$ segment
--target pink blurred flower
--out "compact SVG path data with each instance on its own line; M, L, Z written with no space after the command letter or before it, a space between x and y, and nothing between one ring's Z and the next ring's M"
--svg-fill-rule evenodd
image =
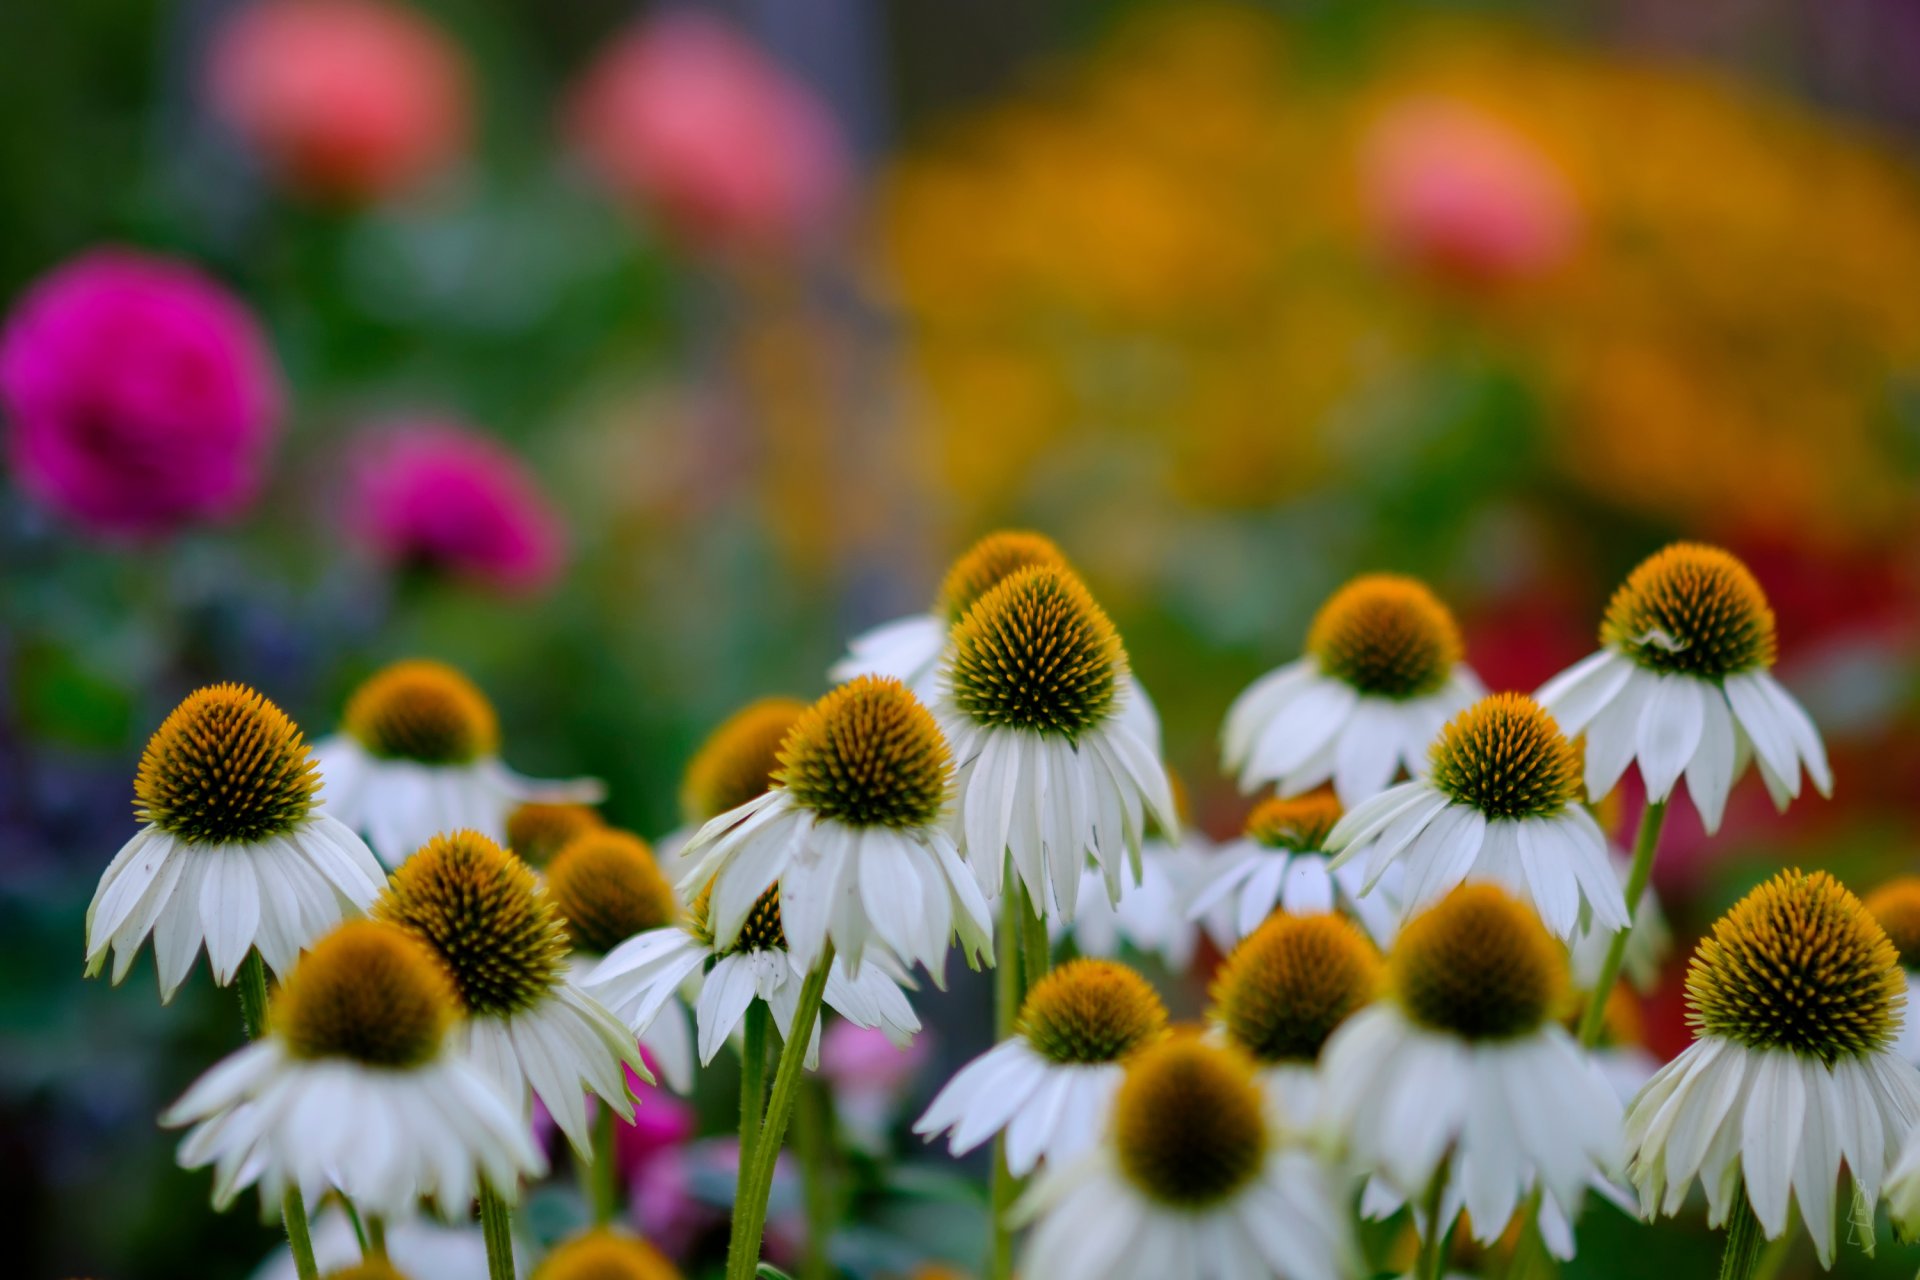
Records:
M661 1153L648 1162L643 1174L632 1177L629 1206L632 1223L641 1234L672 1257L685 1259L703 1237L713 1234L727 1223L738 1169L739 1142L733 1138L713 1138ZM765 1256L778 1265L791 1265L806 1228L799 1209L797 1179L790 1157L783 1152L777 1159L766 1227Z
M1463 102L1421 97L1398 103L1377 120L1362 143L1360 162L1361 193L1367 214L1388 253L1439 279L1466 284L1491 284L1536 277L1559 265L1574 250L1580 234L1580 212L1574 192L1564 174L1541 148L1507 123Z
M409 423L374 433L360 442L351 461L348 519L358 539L390 564L428 566L507 593L535 592L551 584L563 564L563 538L559 522L521 460L498 443L450 423L430 420Z
M99 535L156 536L192 521L234 515L256 497L282 405L281 376L271 349L252 315L235 296L188 264L121 250L97 250L60 266L32 286L17 303L0 339L0 402L10 423L6 448L17 482L38 500Z
M815 96L727 23L701 14L681 11L660 16L616 39L601 55L574 92L566 123L570 139L601 183L617 197L654 210L672 233L703 249L786 246L820 231L843 201L851 170L845 146L831 115Z
M697 1119L690 1104L659 1085L647 1084L629 1068L626 1081L637 1102L632 1123L617 1122L615 1128L616 1160L622 1171L633 1177L654 1155L686 1145L697 1129ZM651 1052L642 1047L642 1056L657 1079L661 1071Z
M355 201L386 196L442 169L462 152L468 138L470 110L468 72L461 55L442 32L409 8L376 0L265 0L240 7L217 35L207 67L206 90L217 114L296 191L321 198Z
M862 1028L842 1019L835 1019L823 1034L819 1070L832 1089L836 1113L850 1142L861 1149L879 1154L887 1148L890 1128L901 1103L930 1054L928 1036L917 1036L904 1050L895 1046L883 1030Z

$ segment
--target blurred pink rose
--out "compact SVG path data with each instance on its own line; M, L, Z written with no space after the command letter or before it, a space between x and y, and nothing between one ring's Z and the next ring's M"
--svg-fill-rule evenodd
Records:
M884 1152L896 1112L929 1055L929 1039L924 1033L903 1050L895 1046L884 1031L859 1027L843 1019L834 1020L823 1035L819 1071L832 1089L836 1112L849 1141L861 1149L876 1153Z
M590 68L573 95L566 124L571 140L597 177L616 197L654 210L672 233L702 249L785 246L820 231L844 200L851 167L834 119L816 97L728 24L699 13L676 11L652 20L616 39Z
M240 7L215 39L207 68L207 92L217 114L286 182L301 193L328 199L356 201L386 196L446 167L466 147L470 113L468 72L459 51L427 20L406 7L374 0L265 0Z
M1423 97L1396 104L1373 125L1363 142L1360 159L1361 192L1367 215L1388 252L1433 277L1465 284L1492 284L1535 277L1553 269L1573 251L1579 236L1580 213L1574 192L1558 167L1536 144L1503 121L1467 104Z
M122 250L97 250L61 266L42 278L17 302L0 339L0 401L8 421L7 452L16 481L32 496L98 535L157 536L191 521L234 515L256 497L282 406L281 374L256 320L232 294L190 265Z
M427 566L508 593L535 592L551 584L563 565L563 538L559 522L522 461L500 444L448 422L417 421L374 432L359 442L352 455L347 516L357 538L390 564Z

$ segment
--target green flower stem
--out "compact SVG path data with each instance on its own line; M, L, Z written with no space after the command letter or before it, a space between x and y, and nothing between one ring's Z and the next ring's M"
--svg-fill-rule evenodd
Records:
M1025 888L1021 885L1016 893L1022 918L1023 936L1022 996L1030 992L1050 971L1052 950L1046 921L1043 915L1035 906Z
M800 1160L807 1231L799 1271L800 1280L830 1280L829 1244L836 1216L834 1175L837 1162L831 1099L822 1081L804 1081L794 1120L794 1144Z
M795 1102L807 1052L818 1016L835 950L830 940L802 986L791 1029L782 1051L751 1164L743 1157L734 1208L733 1229L726 1268L726 1280L755 1280L768 1205L778 1157Z
M1761 1227L1752 1210L1743 1181L1736 1191L1727 1228L1727 1236L1719 1274L1720 1280L1752 1280L1765 1243Z
M753 1164L764 1114L770 1017L770 1010L763 1000L755 998L749 1005L745 1018L744 1039L741 1055L741 1073L739 1167L743 1174Z
M365 1220L366 1242L365 1255L372 1258L384 1259L388 1257L385 1223L384 1217L376 1214L368 1214Z
M605 1226L616 1216L618 1204L618 1175L615 1156L615 1116L611 1107L602 1099L596 1102L596 1113L592 1135L592 1161L587 1173L594 1226Z
M996 980L996 1041L1003 1041L1013 1035L1026 988L1022 980L1022 956L1026 897L1010 858L1004 872L1000 917L998 922ZM1008 1170L1005 1155L1006 1138L1004 1132L995 1141L991 1178L989 1212L988 1280L1010 1280L1012 1273L1012 1238L1005 1218L1019 1194L1018 1180Z
M256 1040L267 1034L269 1013L269 992L264 962L257 949L250 949L241 967L236 983L245 1031L249 1040ZM318 1268L314 1257L303 1197L297 1185L289 1185L283 1196L283 1221L299 1280L317 1280Z
M480 1216L487 1256L488 1280L515 1280L516 1275L513 1248L510 1206L486 1179L481 1178L479 1190Z
M1441 1207L1444 1202L1448 1175L1447 1165L1443 1162L1436 1171L1427 1193L1423 1207L1426 1226L1421 1238L1415 1275L1417 1280L1441 1280L1445 1273L1449 1246L1453 1231L1453 1224L1440 1222Z
M1667 801L1648 803L1641 817L1634 845L1632 865L1625 893L1629 924L1614 935L1594 987L1589 993L1578 1030L1578 1041L1582 1047L1592 1047L1598 1040L1604 1026L1606 1005L1623 963L1632 928L1632 921L1649 880L1667 809Z

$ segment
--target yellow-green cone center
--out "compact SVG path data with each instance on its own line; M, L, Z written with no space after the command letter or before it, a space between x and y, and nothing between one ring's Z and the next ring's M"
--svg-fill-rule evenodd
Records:
M1039 1054L1059 1064L1091 1064L1117 1061L1156 1041L1167 1032L1166 1008L1151 985L1132 969L1109 960L1082 958L1067 963L1049 973L1029 993L1019 1013L1015 1029Z
M626 832L608 829L584 833L563 847L547 869L547 892L564 921L575 948L602 955L636 934L672 924L678 916L678 904L672 888L645 842Z
M951 566L943 582L935 608L949 625L959 621L981 597L1015 572L1037 566L1065 570L1069 568L1066 558L1055 543L1044 535L1027 531L1001 531L983 537Z
M1451 613L1424 584L1410 578L1384 574L1361 576L1345 586L1323 605L1310 627L1307 648L1325 674L1338 678L1363 693L1397 700L1434 694L1444 687L1462 658L1462 641Z
M300 961L276 994L271 1013L271 1028L294 1056L307 1059L344 1058L382 1068L409 1068L429 1062L439 1054L444 1037L458 1015L457 995L444 967L430 949L408 932L387 924L360 919L343 925L319 941Z
M526 802L515 807L507 818L507 847L532 867L545 868L562 847L579 835L604 828L604 822L590 806L573 803Z
M1893 1041L1905 1003L1906 985L1894 944L1861 902L1826 872L1805 873L1796 869L1783 872L1753 890L1720 919L1695 952L1686 982L1691 1022L1700 1034L1718 1036L1754 1049L1782 1048L1829 1063L1882 1050Z
M349 699L344 718L345 730L373 756L432 765L464 764L498 751L498 724L492 705L471 681L452 667L433 661L413 660L392 664L365 681Z
M1201 1211L1228 1201L1258 1176L1268 1145L1263 1102L1250 1059L1237 1050L1185 1035L1168 1037L1133 1058L1113 1104L1114 1149L1121 1172L1136 1189L1155 1202L1179 1211Z
M1324 849L1326 840L1343 813L1339 802L1331 793L1319 792L1293 798L1271 797L1258 804L1248 816L1245 826L1246 834L1263 847L1294 852L1316 852Z
M375 917L406 927L429 944L447 966L467 1010L474 1015L504 1017L531 1007L560 981L568 946L566 927L527 865L475 831L461 831L437 836L403 863L374 907Z
M1920 971L1920 876L1902 876L1886 882L1865 898L1864 905L1885 931L1897 950L1903 968Z
M1405 924L1387 958L1388 988L1407 1016L1420 1025L1471 1040L1504 1040L1531 1033L1555 1016L1569 986L1564 952L1528 906L1494 885L1469 882Z
M1490 696L1455 716L1435 742L1430 754L1432 784L1450 799L1475 808L1491 819L1545 818L1559 815L1580 796L1581 764L1579 754L1547 712L1525 694L1503 693Z
M1771 667L1776 655L1775 617L1757 580L1740 560L1721 549L1683 542L1666 548L1638 566L1610 600L1599 635L1603 644L1632 657L1639 665L1664 673L1683 673L1710 679Z
M195 691L169 715L148 743L134 784L138 817L179 838L205 844L251 843L291 831L310 817L319 783L314 759L296 726L268 699L241 684L222 684Z
M1382 980L1382 963L1370 940L1350 921L1337 915L1296 916L1280 913L1274 915L1236 948L1219 970L1213 985L1214 1016L1234 1041L1260 1062L1312 1064L1333 1030L1377 996Z
M1076 738L1112 714L1127 659L1119 638L1107 616L1075 576L1060 570L1037 566L1012 574L980 599L952 629L949 677L952 700L960 712L982 725Z
M680 1273L666 1256L650 1244L609 1228L599 1228L581 1234L556 1246L532 1273L532 1280L680 1280Z
M778 767L780 746L806 709L806 704L791 698L772 697L761 699L736 712L713 731L688 766L682 788L682 809L687 822L701 824L765 793Z
M776 780L800 805L821 816L857 827L921 828L936 822L946 803L954 774L947 744L930 712L896 679L861 676L833 690L801 716L782 745Z

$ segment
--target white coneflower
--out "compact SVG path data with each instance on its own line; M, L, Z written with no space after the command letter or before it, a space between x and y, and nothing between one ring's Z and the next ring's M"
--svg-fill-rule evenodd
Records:
M1719 548L1681 542L1665 549L1640 564L1613 596L1601 628L1602 649L1549 681L1537 694L1569 735L1585 734L1585 782L1594 800L1611 791L1630 764L1637 763L1650 801L1665 802L1682 776L1707 832L1718 830L1730 788L1754 759L1778 808L1800 795L1802 766L1823 795L1831 794L1832 777L1818 732L1804 710L1770 674L1776 655L1775 619L1762 590L1744 563Z
M1137 874L1145 823L1150 816L1173 839L1180 829L1164 767L1151 745L1125 721L1127 655L1109 619L1078 579L1060 570L1036 566L1013 573L980 598L955 627L936 709L958 765L957 779L963 850L990 898L999 896L1008 855L1036 911L1048 905L1071 921L1082 870L1089 858L1101 868L1110 900L1118 900L1123 874Z
M1678 1212L1696 1176L1707 1193L1710 1225L1729 1224L1730 1248L1754 1248L1752 1224L1769 1240L1787 1231L1790 1200L1796 1198L1823 1265L1833 1259L1836 1184L1843 1162L1851 1176L1857 1203L1872 1211L1887 1167L1920 1115L1920 1075L1894 1051L1906 1005L1906 984L1894 945L1859 900L1827 873L1787 870L1756 888L1725 914L1695 952L1686 982L1695 1043L1659 1072L1632 1103L1626 1120L1632 1175L1646 1214Z
M1453 616L1424 584L1409 578L1375 573L1352 580L1324 604L1311 624L1305 656L1266 675L1247 688L1230 707L1222 732L1223 763L1248 793L1272 781L1283 795L1299 795L1330 782L1342 803L1351 808L1387 787L1401 770L1418 772L1429 744L1447 719L1485 693L1480 681L1462 660L1462 642Z
M1555 1019L1569 983L1564 953L1530 907L1496 884L1468 884L1407 921L1387 958L1387 998L1352 1016L1334 1034L1320 1057L1321 1112L1329 1137L1343 1144L1352 1161L1405 1200L1423 1200L1440 1184L1439 1220L1426 1228L1438 1236L1464 1206L1477 1239L1489 1244L1501 1235L1520 1200L1537 1186L1556 1213L1573 1214L1593 1180L1618 1165L1621 1141L1621 1107L1605 1079Z
M666 1018L686 1018L688 1001L693 999L700 1061L709 1064L741 1024L755 999L765 1002L782 1037L789 1036L809 969L790 950L778 884L763 892L728 944L719 944L711 926L711 893L703 890L681 922L634 936L613 948L584 981L587 988L645 1041ZM837 955L829 968L823 997L826 1004L860 1027L883 1030L895 1044L905 1046L921 1025L900 985L906 976L883 950L876 946L857 973ZM814 1023L805 1064L810 1069L817 1065L820 1024Z
M490 702L462 673L438 661L412 660L392 664L365 681L348 700L342 732L317 743L325 810L364 836L388 867L397 867L434 836L461 829L476 830L498 844L507 840L507 817L524 801L595 803L603 797L602 785L589 779L560 782L532 780L513 771L500 760L498 722Z
M899 681L862 676L828 693L794 724L781 750L779 769L772 790L710 821L687 844L682 889L711 889L710 925L718 950L729 951L769 886L778 884L785 939L802 971L809 971L830 941L856 975L870 946L877 942L902 961L924 965L940 982L949 940L956 936L970 957L991 947L990 910L949 834L953 760L934 718Z
M1335 868L1327 850L1329 837L1342 816L1341 804L1328 792L1292 798L1271 797L1257 805L1247 818L1244 835L1221 850L1209 872L1209 882L1196 893L1188 909L1190 918L1208 920L1217 945L1229 950L1273 913L1316 914L1337 910L1360 921L1379 945L1390 943L1398 918L1397 875L1390 874L1369 892L1360 867L1349 862Z
M1920 1014L1913 1012L1920 1007L1920 876L1900 876L1886 882L1867 895L1863 903L1895 945L1906 980L1909 1012L1902 1023L1894 1052L1920 1067Z
M661 838L657 846L664 862L682 871L681 857L689 840L704 824L768 792L779 767L779 750L788 733L807 709L807 703L789 697L773 696L754 700L729 716L706 737L686 767L680 793L682 825Z
M227 985L253 948L277 975L288 972L302 948L347 917L360 915L377 894L385 873L359 837L319 809L314 758L297 728L274 704L244 685L220 684L193 693L168 716L146 746L135 782L136 813L144 825L109 863L85 918L88 973L101 969L113 951L113 982L122 981L146 937L152 934L162 997L169 1000L189 971L204 941L215 982Z
M1015 1209L1019 1216L1037 1219L1021 1273L1051 1280L1242 1280L1276 1275L1291 1280L1332 1280L1353 1274L1358 1262L1339 1193L1315 1156L1284 1140L1244 1053L1189 1035L1174 1035L1134 1056L1116 1093L1106 1139L1082 1160L1048 1169Z
M643 839L626 832L604 827L584 831L560 847L547 867L546 885L549 898L565 924L572 947L575 981L584 983L606 955L630 938L674 925L682 915L677 896ZM666 1081L676 1092L689 1093L693 1087L694 1045L685 1015L676 1006L665 1016L655 1019L638 1041L655 1055Z
M938 1094L913 1130L926 1137L951 1132L950 1152L961 1156L1005 1131L1007 1168L1017 1177L1029 1173L1042 1158L1057 1165L1091 1151L1106 1124L1128 1058L1166 1036L1167 1013L1154 988L1130 968L1109 960L1082 958L1056 968L1032 988L1018 1013L1013 1036L964 1066Z
M214 1201L224 1207L241 1189L259 1183L264 1197L275 1201L294 1187L312 1204L332 1189L349 1198L361 1212L406 1217L424 1197L448 1217L465 1216L483 1177L494 1187L511 1189L521 1176L544 1173L544 1161L514 1104L454 1048L450 1034L459 1017L458 998L449 977L431 950L400 928L370 921L353 921L319 941L282 984L273 1004L269 1033L211 1068L162 1118L167 1126L194 1126L179 1150L186 1167L215 1166Z
M829 675L840 682L866 673L899 679L930 705L939 694L938 679L944 657L949 655L952 629L980 598L1006 578L1021 570L1037 566L1072 572L1068 560L1051 538L1031 531L1002 530L983 537L949 567L933 610L885 623L853 639L848 654L833 666ZM1160 724L1151 701L1129 671L1122 678L1128 689L1120 710L1130 727L1158 753L1160 749Z
M1369 892L1393 864L1403 866L1401 892L1405 912L1419 911L1468 878L1495 880L1531 904L1555 936L1566 940L1588 923L1612 933L1628 923L1623 890L1610 861L1603 832L1580 802L1578 752L1540 706L1524 695L1504 693L1486 697L1450 721L1431 748L1428 774L1376 796L1342 817L1327 840L1337 869L1367 851L1365 886Z
M552 901L526 865L476 831L458 831L433 838L395 872L373 911L376 917L413 931L442 959L452 976L466 1012L459 1031L464 1052L526 1110L537 1096L582 1158L591 1158L585 1093L590 1090L624 1119L631 1120L633 1104L622 1068L653 1081L627 1028L597 1001L580 990L567 970L567 934Z
M1214 864L1216 856L1204 838L1189 828L1177 844L1151 829L1142 841L1141 872L1138 882L1123 872L1119 903L1111 901L1103 872L1090 865L1082 872L1073 921L1052 920L1049 931L1055 940L1069 938L1080 955L1107 958L1119 957L1124 947L1158 958L1170 973L1184 973L1195 960L1201 926L1189 916L1189 905Z
M1318 1057L1337 1027L1379 997L1383 973L1379 952L1353 921L1334 914L1306 915L1278 914L1256 929L1227 958L1212 981L1210 1022L1257 1063L1262 1084L1278 1108L1279 1121L1292 1133L1305 1134L1314 1127L1319 1114Z

